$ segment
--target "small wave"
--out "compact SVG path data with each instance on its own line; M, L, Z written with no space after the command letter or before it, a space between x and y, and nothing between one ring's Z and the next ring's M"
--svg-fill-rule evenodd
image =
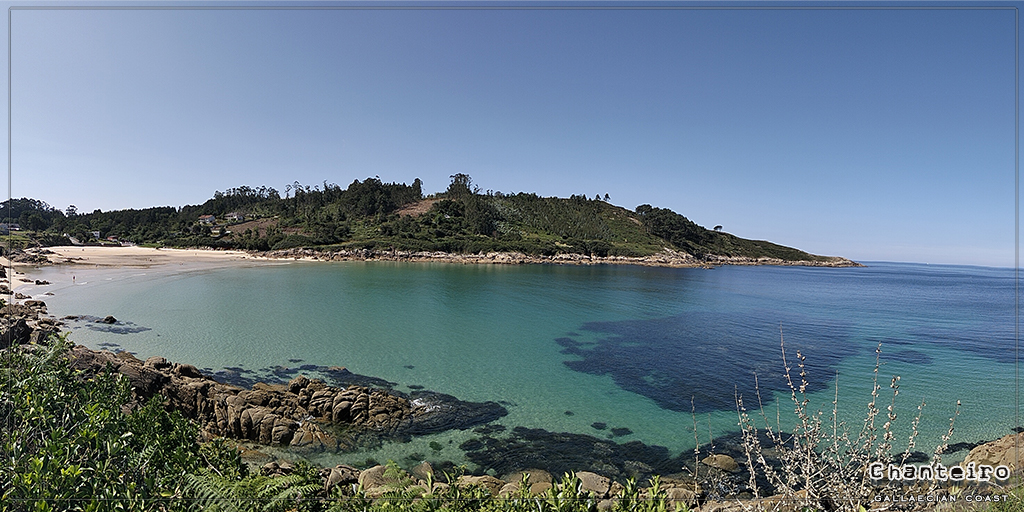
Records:
M414 409L421 408L426 412L432 412L436 411L440 409L440 405L434 402L432 402L424 398L416 398L410 402Z

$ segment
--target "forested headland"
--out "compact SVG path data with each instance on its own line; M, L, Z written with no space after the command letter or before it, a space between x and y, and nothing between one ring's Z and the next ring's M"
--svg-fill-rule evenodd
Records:
M542 197L534 193L507 193L480 190L467 174L455 174L445 191L425 196L419 178L411 184L384 182L377 177L354 181L345 188L325 182L318 185L290 184L283 195L275 188L242 186L218 192L201 205L170 206L110 211L79 212L73 205L63 211L37 199L14 199L0 205L0 221L13 226L13 245L95 245L128 243L156 247L202 247L256 251L310 248L325 251L365 250L376 251L437 252L460 254L506 252L537 256L572 254L601 257L645 257L669 250L686 253L698 261L719 261L723 258L768 258L785 261L830 262L837 260L769 242L744 239L722 231L721 226L708 229L671 210L644 204L630 210L611 204L608 195L573 195L568 198Z

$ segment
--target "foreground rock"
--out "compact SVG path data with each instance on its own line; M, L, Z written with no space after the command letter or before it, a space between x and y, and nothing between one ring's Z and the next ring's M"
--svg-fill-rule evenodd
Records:
M1012 471L1017 472L1022 469L1021 460L1024 456L1024 431L1016 434L1007 435L997 440L974 447L969 453L963 462L964 466L972 462L978 465L988 465L992 466L1007 465Z
M411 396L392 391L359 386L333 387L320 380L299 376L286 385L258 383L249 389L222 383L204 375L192 365L168 362L164 357L152 357L143 362L126 352L95 351L82 346L72 348L71 363L74 368L92 374L109 369L127 376L133 388L137 405L156 395L164 397L170 406L198 422L207 437L219 436L271 445L284 445L303 451L346 449L364 433L380 438L403 439L413 435L465 428L497 419L508 413L504 408L494 402L478 403L463 402L447 395L425 392ZM337 434L343 430L346 434L341 442Z
M36 343L46 339L51 334L57 332L61 323L53 318L46 316L46 306L43 301L29 300L23 304L8 304L0 309L0 350L14 345Z

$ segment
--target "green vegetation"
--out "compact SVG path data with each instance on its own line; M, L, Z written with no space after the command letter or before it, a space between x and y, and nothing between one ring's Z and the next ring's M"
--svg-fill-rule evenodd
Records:
M21 220L21 229L29 231L40 245L68 244L68 235L80 243L99 244L110 238L146 246L203 247L265 251L305 247L326 250L422 251L470 254L493 252L516 252L537 256L564 254L645 257L671 248L699 257L767 257L790 261L827 259L765 241L746 240L717 230L709 230L668 209L642 205L632 211L612 205L605 200L575 194L568 198L548 198L529 193L482 192L467 174L455 174L446 191L425 198L419 178L410 185L383 182L378 178L354 181L345 189L333 184L309 186L296 182L286 187L284 198L275 188L243 186L215 193L213 198L198 206L168 207L79 214L73 206L62 212L38 200L20 199L1 205L0 216Z
M721 225L710 231L694 223L683 216L670 210L645 205L637 206L636 212L649 232L698 257L708 255L731 256L742 256L754 258L768 257L789 261L803 260L812 261L823 261L829 259L765 241L756 241L744 239L720 231Z
M143 510L181 494L180 482L184 475L212 471L242 477L247 473L237 454L219 442L202 446L196 443L197 428L179 414L165 411L160 401L153 401L129 413L122 408L131 396L126 379L116 374L105 373L90 378L69 368L66 357L72 344L62 337L52 337L49 345L16 347L3 352L2 378L5 385L0 393L6 425L3 446L3 503L13 510Z
M989 504L979 512L1019 512L1024 510L1024 485L1018 485L1008 492L1006 501Z
M2 449L2 509L16 511L82 510L261 511L431 512L435 511L568 512L593 511L597 502L571 474L544 494L530 496L528 486L505 499L494 499L486 488L437 484L431 475L422 487L391 462L383 476L393 483L372 500L357 486L325 486L318 467L299 461L290 474L275 476L251 474L235 449L221 440L202 444L197 441L197 427L178 413L166 411L161 400L154 399L130 412L131 395L126 377L108 371L92 376L68 367L68 354L72 344L63 337L51 337L45 345L23 345L2 351L2 378L6 385L0 391L0 406L7 421ZM654 491L651 499L642 499L634 482L618 510L634 512L663 512L668 510L666 494ZM456 474L445 479L454 483Z
M390 461L383 472L384 486L365 491L360 485L326 485L322 469L300 461L286 474L267 475L251 473L236 449L222 439L200 444L196 426L177 412L167 410L159 397L144 404L133 404L126 377L110 371L92 375L68 367L70 341L55 335L41 345L19 345L0 352L2 378L6 385L0 389L0 406L6 421L2 451L2 509L15 511L82 510L244 511L439 512L595 512L601 499L585 489L579 477L571 473L544 489L531 489L527 474L513 491L494 497L488 488L459 481L460 473L440 476L431 473L419 481ZM890 381L891 397L884 398L876 378L862 429L852 431L836 418L834 401L831 411L812 411L803 390L807 386L803 355L797 354L798 381L789 380L796 425L788 434L758 406L764 425L757 428L739 396L737 406L753 497L764 501L745 503L746 510L865 510L877 493L951 494L977 492L964 487L925 481L906 488L899 482L869 482L863 469L871 461L903 463L913 447L921 411L911 419L914 434L905 452L892 454L899 378ZM696 499L730 499L719 473L710 472L689 492L669 494L656 476L642 487L635 479L622 482L613 500L601 504L612 512L665 512L685 509ZM1021 510L1022 490L1017 486L1010 491L992 490L995 494L1009 493L1009 500L984 508L993 511ZM937 462L952 433L953 424L933 454ZM770 450L782 465L765 461ZM771 440L765 445L759 431Z

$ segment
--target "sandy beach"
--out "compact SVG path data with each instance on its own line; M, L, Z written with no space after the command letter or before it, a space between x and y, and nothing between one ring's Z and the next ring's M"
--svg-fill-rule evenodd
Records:
M52 263L79 264L84 265L145 267L177 263L216 263L240 260L253 260L253 256L241 251L230 251L171 249L165 248L158 249L133 246L129 247L84 247L65 246L46 248L54 254L45 254Z
M0 279L0 285L6 286L8 296L16 300L29 299L43 299L47 296L51 296L69 286L85 285L102 275L104 280L120 269L150 269L161 268L173 271L212 268L266 262L266 258L251 255L242 251L228 251L193 249L161 249L132 246L110 247L86 246L61 246L26 250L27 254L44 256L53 265L25 262L11 262L5 258L0 258L0 265L9 270L8 275Z

